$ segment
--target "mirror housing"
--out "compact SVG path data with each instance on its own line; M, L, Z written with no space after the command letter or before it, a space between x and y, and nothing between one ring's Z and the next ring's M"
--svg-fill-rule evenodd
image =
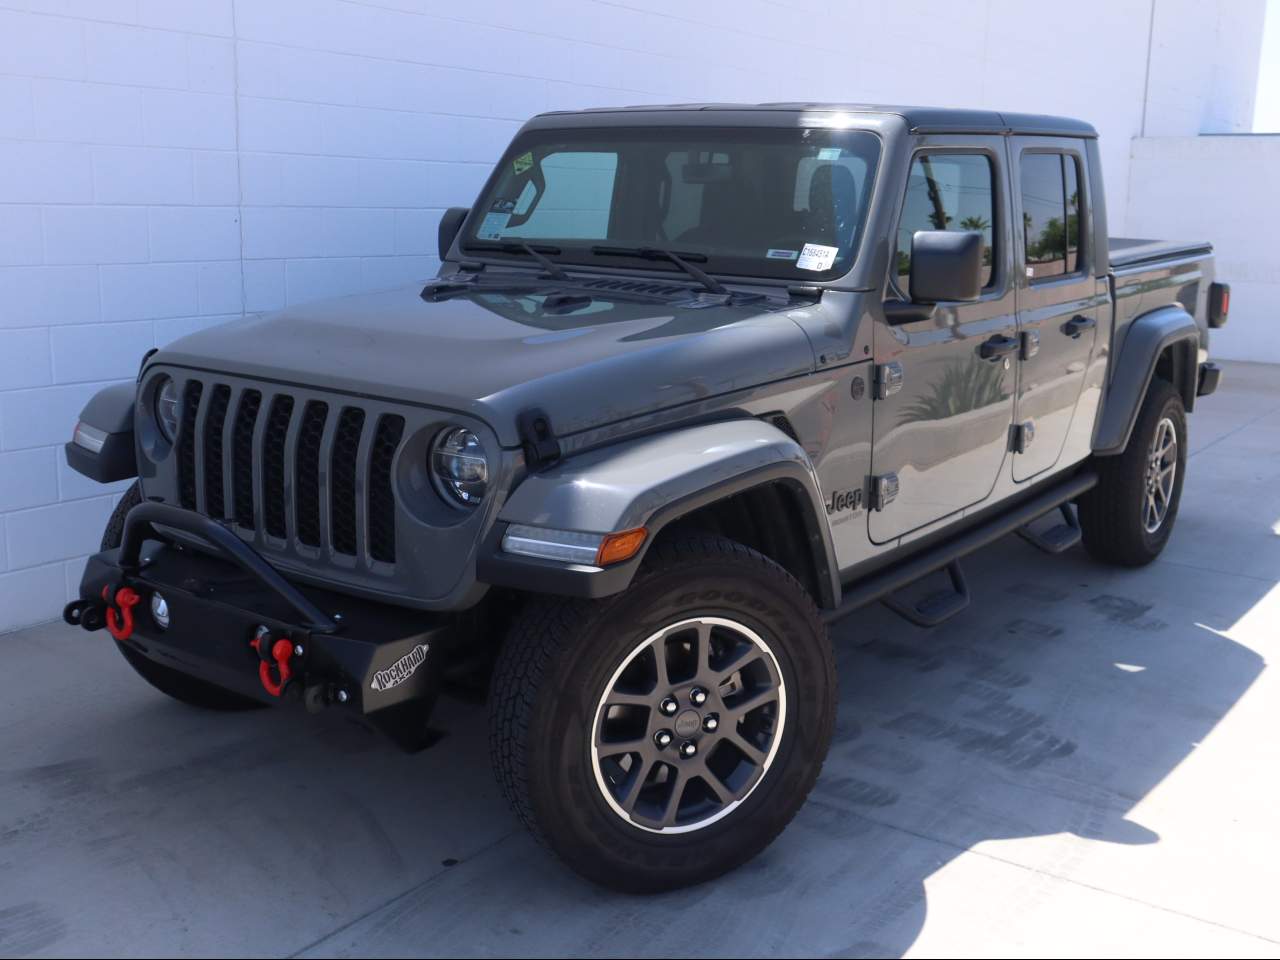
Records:
M470 212L469 208L453 207L447 209L441 217L438 227L438 242L439 258L441 262L445 260L459 231Z
M912 302L930 304L941 302L967 302L979 299L982 286L982 264L983 237L981 233L972 231L918 231L913 235L909 284Z

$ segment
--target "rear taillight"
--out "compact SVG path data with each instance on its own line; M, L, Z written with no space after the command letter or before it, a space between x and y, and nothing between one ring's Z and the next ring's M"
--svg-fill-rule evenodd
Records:
M1218 328L1223 326L1227 323L1230 301L1230 288L1228 284L1215 282L1210 285L1208 303L1208 322L1210 327Z

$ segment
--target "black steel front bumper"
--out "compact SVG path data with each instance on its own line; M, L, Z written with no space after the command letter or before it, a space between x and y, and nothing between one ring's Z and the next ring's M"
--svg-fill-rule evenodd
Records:
M121 638L126 621L120 606L115 606L116 639L154 662L262 702L300 701L313 710L331 706L359 713L394 735L406 723L423 724L439 686L440 661L452 643L453 629L450 617L388 606L322 590L295 587L228 528L196 513L160 503L141 503L128 514L120 547L89 557L77 602L68 605L64 618L92 630L103 627L109 605L127 587L139 598L131 610L131 630ZM261 666L266 661L271 679L280 680L279 665L256 651L251 642L260 635L267 637L266 651L281 640L290 641L289 678L278 697L262 681ZM168 528L196 536L210 546L208 553L171 542L164 533ZM162 597L169 624L163 626L152 605L156 595Z

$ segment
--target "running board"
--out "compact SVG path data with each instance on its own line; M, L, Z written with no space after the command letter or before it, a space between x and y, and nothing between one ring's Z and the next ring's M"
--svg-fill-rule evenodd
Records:
M1029 524L1019 528L1017 533L1031 544L1049 554L1060 554L1080 543L1082 538L1081 531L1075 511L1070 503L1064 503L1059 506L1064 522L1040 531L1033 530Z
M1097 475L1091 471L1074 475L1000 514L943 542L857 581L846 588L839 604L834 608L822 612L825 623L834 623L871 602L884 598L934 572L949 567L963 557L1023 527L1049 512L1079 497L1097 484Z

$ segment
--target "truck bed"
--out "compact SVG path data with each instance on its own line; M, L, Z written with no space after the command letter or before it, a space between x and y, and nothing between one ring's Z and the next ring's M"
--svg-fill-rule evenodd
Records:
M1136 238L1108 237L1108 244L1110 265L1114 269L1125 269L1153 262L1180 259L1185 257L1209 255L1212 251L1212 244L1205 242L1185 242Z

